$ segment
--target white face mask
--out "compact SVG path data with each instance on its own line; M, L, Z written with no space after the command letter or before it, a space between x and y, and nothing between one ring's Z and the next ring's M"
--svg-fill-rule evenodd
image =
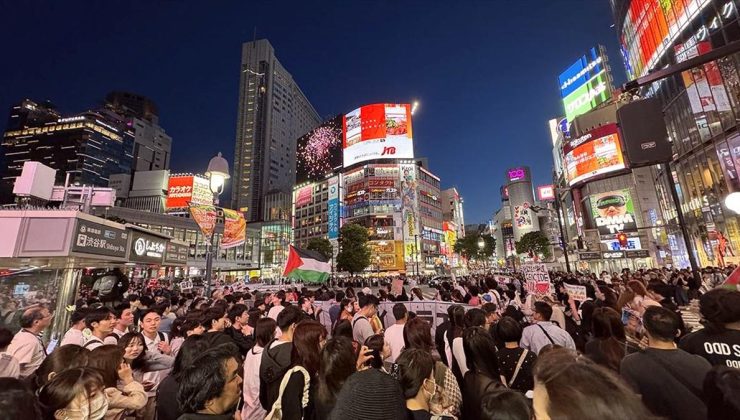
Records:
M428 401L432 401L435 396L437 392L437 385L434 379L427 378L424 382L422 387L422 391L428 396ZM433 391L430 393L426 388L427 381L431 381L434 384Z

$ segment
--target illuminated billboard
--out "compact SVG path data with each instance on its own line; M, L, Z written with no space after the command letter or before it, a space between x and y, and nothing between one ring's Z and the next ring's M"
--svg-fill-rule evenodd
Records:
M621 32L622 53L626 63L627 75L631 80L648 73L666 53L675 39L690 25L692 16L699 16L698 12L711 2L711 0L632 0L629 5L629 9L625 15Z
M604 47L598 46L591 49L559 75L560 91L564 106L567 121L571 121L577 116L585 113L605 102L611 97L612 90L610 74Z
M343 137L342 132L343 116L340 115L325 122L297 140L296 161L296 183L301 184L307 181L318 181L335 172L342 167L342 147Z
M507 170L507 177L509 182L513 182L525 180L529 180L529 175L528 171L526 167L518 167L512 168Z
M635 218L634 204L628 189L618 190L590 195L591 214L593 222L597 229L600 235L614 235L620 232L637 232L637 226Z
M555 199L554 185L549 185L537 186L537 195L539 201L551 201Z
M300 207L310 203L313 197L313 191L314 185L310 184L302 187L294 191L294 207Z
M374 104L361 107L345 115L343 119L343 166L347 167L365 161L377 159L410 159L414 158L411 116L411 106L407 104Z
M213 194L210 190L208 179L195 175L175 175L169 177L167 193L165 204L166 210L182 209L186 209L189 203L196 205L202 205L213 204Z
M600 175L625 169L627 166L624 160L618 130L616 124L609 124L593 130L578 138L566 143L563 150L564 157L566 178L570 186L574 185Z

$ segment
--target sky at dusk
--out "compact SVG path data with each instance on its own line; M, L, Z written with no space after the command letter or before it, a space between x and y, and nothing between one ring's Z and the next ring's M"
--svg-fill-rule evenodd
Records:
M255 25L258 38L268 38L277 56L324 119L373 102L421 102L413 121L416 156L429 157L430 169L442 179L443 188L456 186L464 197L466 222L486 222L500 205L499 191L507 167L531 165L535 184L551 183L552 147L546 120L563 114L556 76L597 42L607 47L616 84L624 83L624 70L619 54L608 0L371 1L367 0L321 1L72 1L0 0L0 128L4 128L10 107L24 98L51 100L64 113L75 113L96 107L110 90L125 90L148 96L159 105L160 123L173 138L172 171L204 172L210 157L220 151L232 162L237 112L241 43L252 40Z

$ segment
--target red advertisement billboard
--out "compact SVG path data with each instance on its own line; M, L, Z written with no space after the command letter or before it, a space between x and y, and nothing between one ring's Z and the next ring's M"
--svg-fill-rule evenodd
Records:
M373 104L361 107L345 115L343 121L343 166L347 167L365 161L379 159L410 159L414 157L413 148L413 139L411 119L411 104Z
M185 208L188 207L188 203L195 204L211 204L213 201L213 195L209 188L208 180L198 176L188 175L178 176L169 177L167 195L165 205L167 209Z
M584 135L565 144L563 149L566 175L569 185L574 185L603 174L621 170L627 167L623 157L620 139L616 124L609 124L591 131Z

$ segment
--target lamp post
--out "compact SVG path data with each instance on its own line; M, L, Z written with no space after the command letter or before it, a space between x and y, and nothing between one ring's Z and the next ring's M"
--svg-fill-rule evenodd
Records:
M420 275L419 268L419 257L418 236L420 235L416 234L414 236L415 240L414 244L415 252L414 256L415 262L415 268L417 281Z
M481 237L480 235L477 243L479 250L479 256L482 256L482 253L485 247L485 241L482 236ZM483 263L483 271L485 271L485 260Z
M230 178L228 162L222 156L221 151L217 155L210 160L206 173L209 178L209 187L214 196L214 205L218 206L219 202L219 197L224 189L226 180ZM206 271L205 275L206 281L206 297L210 297L211 287L213 251L213 237L215 232L215 228L206 245Z

